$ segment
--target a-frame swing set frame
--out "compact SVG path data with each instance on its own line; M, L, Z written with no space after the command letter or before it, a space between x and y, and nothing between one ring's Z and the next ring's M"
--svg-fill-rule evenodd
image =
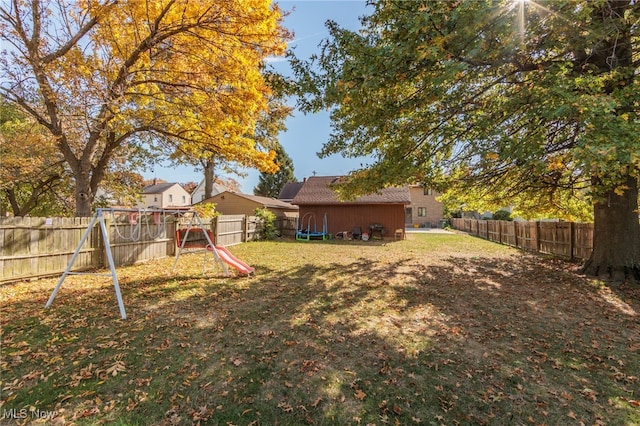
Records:
M147 209L143 210L137 209L98 208L93 216L82 237L66 268L56 285L44 308L49 308L52 304L65 279L69 275L86 275L111 276L122 320L126 318L126 312L118 280L114 261L109 240L109 236L105 222L104 212L117 213L138 213L139 218L142 214L153 213L169 214L179 216L191 215L182 243L177 254L173 265L172 272L174 271L178 260L187 240L189 232L194 226L195 222L201 229L205 229L204 223L195 211L191 210ZM104 248L107 258L110 270L109 274L89 272L71 272L73 265L96 222L99 223L104 244ZM230 276L227 267L218 254L214 243L210 238L207 232L203 232L204 235L210 248L207 251L212 251L215 261L219 263L226 276ZM206 250L205 252L205 261L206 263Z

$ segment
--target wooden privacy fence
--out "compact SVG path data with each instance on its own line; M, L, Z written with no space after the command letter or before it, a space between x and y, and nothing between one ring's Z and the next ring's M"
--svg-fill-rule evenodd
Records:
M17 218L0 218L0 282L5 282L59 275L63 273L89 224L92 218ZM128 216L109 217L105 222L115 266L121 266L176 255L175 233L176 228L185 227L187 222L184 218L177 220L172 215L142 215L130 224ZM209 225L214 232L216 245L228 246L258 239L261 227L259 219L253 216L236 215L230 216L222 215L211 221ZM73 265L72 271L76 271L108 267L108 262L104 252L104 242L97 222L89 235ZM275 221L283 234L287 234L286 228L288 221Z
M589 223L559 222L534 222L512 221L484 220L457 218L452 218L452 228L496 242L535 252L556 255L572 259L586 259L591 255L593 244L593 224Z

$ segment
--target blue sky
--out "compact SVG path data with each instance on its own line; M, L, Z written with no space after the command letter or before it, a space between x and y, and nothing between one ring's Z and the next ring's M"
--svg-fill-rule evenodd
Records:
M284 26L294 33L294 40L288 44L294 51L297 57L305 59L319 51L318 44L329 35L324 23L328 20L334 20L342 27L354 30L360 28L359 16L371 13L372 7L366 7L366 0L281 0L277 2L283 10L292 12L285 18ZM360 159L347 159L337 155L322 159L318 158L317 154L328 139L331 131L330 121L327 113L306 115L294 110L293 116L286 121L287 131L279 135L280 142L293 161L295 177L299 180L311 176L315 170L317 175L342 175L358 167L364 161ZM185 183L191 181L200 182L204 176L192 167L171 167L155 167L153 171L142 173L145 178L155 177L172 182ZM249 170L246 178L230 175L241 183L242 192L251 194L258 181L259 171ZM279 73L290 74L290 68L286 61L271 63Z

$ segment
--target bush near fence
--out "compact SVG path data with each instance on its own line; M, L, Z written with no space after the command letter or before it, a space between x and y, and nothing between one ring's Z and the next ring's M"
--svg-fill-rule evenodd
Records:
M84 233L91 222L91 218L55 218L14 217L0 219L0 282L6 282L60 275L64 272ZM175 241L175 229L186 226L185 218L178 221L171 215L160 219L158 224L151 215L142 215L138 223L130 224L127 217L122 216L118 219L111 217L105 220L109 242L115 265L121 266L169 256L174 256L177 252ZM261 225L255 216L233 215L222 215L212 220L209 225L213 231L217 245L228 246L256 239L260 232ZM104 253L104 243L99 223L96 223L82 247L71 271L77 271L102 268L108 268L108 260ZM276 220L275 224L282 236L293 236L295 232L295 219L282 218Z
M565 257L571 259L588 259L593 249L593 223L557 222L539 222L484 220L457 218L452 218L451 223L453 228L492 241L529 251Z

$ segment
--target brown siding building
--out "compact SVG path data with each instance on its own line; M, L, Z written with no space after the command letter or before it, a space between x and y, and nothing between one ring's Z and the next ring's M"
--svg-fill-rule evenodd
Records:
M308 222L312 217L311 227L315 225L318 232L322 229L325 213L327 218L328 233L335 235L341 232L352 231L354 227L359 227L363 233L368 233L374 238L383 237L393 239L395 229L404 229L405 207L411 202L408 188L386 188L377 193L366 195L349 202L339 201L336 194L330 186L338 182L342 178L338 176L313 176L306 180L291 203L299 206L299 216L303 227L307 227ZM379 229L384 229L383 233Z
M251 195L227 191L221 193L202 201L202 203L206 203L211 202L216 204L216 210L222 214L227 215L244 215L253 216L256 208L267 208L278 217L295 217L298 213L298 207L283 201L271 198Z

